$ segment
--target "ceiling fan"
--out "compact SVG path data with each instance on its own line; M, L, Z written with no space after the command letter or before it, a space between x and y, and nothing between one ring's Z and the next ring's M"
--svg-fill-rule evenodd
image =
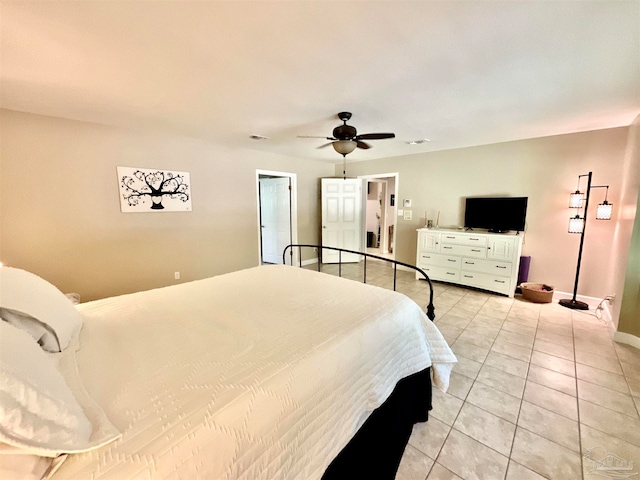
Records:
M355 127L347 125L347 121L352 117L352 112L340 112L337 116L344 123L334 128L331 137L317 136L299 136L299 138L325 138L332 141L317 148L323 148L329 145L333 145L334 150L345 157L356 149L354 148L368 149L372 147L362 140L373 140L395 138L395 133L371 133L358 135Z

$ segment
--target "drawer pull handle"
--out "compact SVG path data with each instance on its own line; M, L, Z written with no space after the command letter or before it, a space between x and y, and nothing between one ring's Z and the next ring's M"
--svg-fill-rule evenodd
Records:
M481 239L477 238L471 238L470 236L469 240L475 241L479 241Z
M504 266L496 266L496 268L506 269L508 267Z
M454 247L449 246L445 246L442 248L447 249L451 249Z
M464 275L465 278L475 278L473 276L469 275Z
M505 282L506 281L498 280L494 280L495 282L504 284Z
M477 249L471 249L472 252L481 252L481 250Z
M456 273L450 272L445 272L449 275L456 275Z
M455 262L454 263L458 261L454 259L447 259L447 261L451 262Z
M453 236L446 236L447 239L454 239L457 237Z
M468 265L475 265L475 263L473 262L465 261L465 264Z

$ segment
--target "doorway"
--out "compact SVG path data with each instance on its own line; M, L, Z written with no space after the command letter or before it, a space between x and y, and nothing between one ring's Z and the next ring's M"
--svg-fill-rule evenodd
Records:
M396 224L396 202L398 187L398 173L358 176L366 181L367 187L367 197L365 208L366 223L364 235L366 235L366 252L395 260Z
M296 174L261 170L256 170L258 233L258 246L259 264L283 264L283 251L286 246L297 242L297 182ZM296 263L297 252L291 252L290 262Z

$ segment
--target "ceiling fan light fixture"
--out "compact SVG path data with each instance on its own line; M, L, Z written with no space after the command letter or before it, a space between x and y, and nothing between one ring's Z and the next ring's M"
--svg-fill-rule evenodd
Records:
M344 156L354 151L357 146L357 142L350 140L337 140L332 143L334 149L338 153Z
M340 154L344 157L358 148L365 150L372 148L365 140L378 140L395 138L395 133L385 132L358 134L356 128L346 123L351 117L351 112L340 112L337 117L345 123L334 128L331 136L318 136L314 137L304 136L298 136L302 138L322 138L331 141L317 148L327 147L331 144L336 152Z

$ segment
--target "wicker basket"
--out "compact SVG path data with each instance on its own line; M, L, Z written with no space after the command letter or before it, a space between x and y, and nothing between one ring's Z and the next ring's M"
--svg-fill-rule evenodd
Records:
M551 303L554 291L554 287L546 284L534 283L522 283L520 287L522 291L523 298L531 302L536 303Z

